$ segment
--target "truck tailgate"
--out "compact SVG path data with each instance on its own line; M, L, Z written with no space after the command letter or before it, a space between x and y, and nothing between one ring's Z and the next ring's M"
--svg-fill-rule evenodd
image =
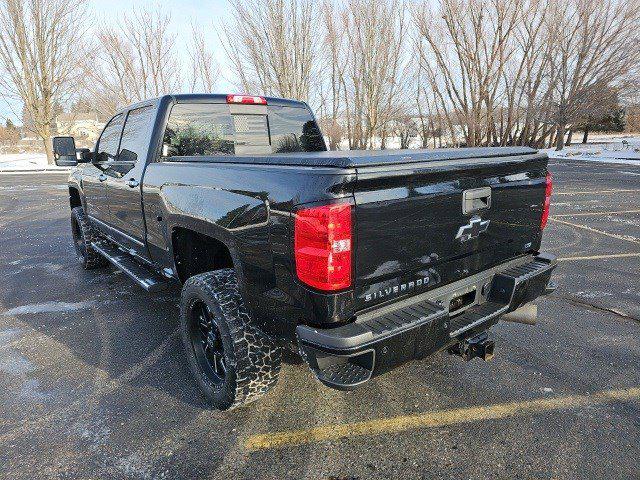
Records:
M359 310L431 289L473 274L510 259L539 249L547 167L547 156L532 151L519 155L438 161L361 167L357 169L357 180L354 191L355 203L354 247L356 303Z

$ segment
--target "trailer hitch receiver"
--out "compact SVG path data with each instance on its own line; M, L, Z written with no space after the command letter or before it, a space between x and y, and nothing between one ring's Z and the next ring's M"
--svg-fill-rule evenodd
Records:
M486 361L488 361L492 359L494 355L494 341L489 339L486 331L476 336L462 341L452 346L448 349L448 353L459 356L466 361L472 360L474 358L479 357Z

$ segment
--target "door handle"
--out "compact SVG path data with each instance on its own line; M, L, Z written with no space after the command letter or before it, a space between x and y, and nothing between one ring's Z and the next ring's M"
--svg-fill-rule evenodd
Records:
M136 180L132 178L127 183L127 185L131 188L135 188L139 186L139 182Z
M462 204L463 210L463 214L469 214L484 209L489 209L491 206L491 188L489 187L465 190L463 193L463 200Z
M99 181L102 182L106 181L107 180L107 176L104 174L100 174L98 177Z

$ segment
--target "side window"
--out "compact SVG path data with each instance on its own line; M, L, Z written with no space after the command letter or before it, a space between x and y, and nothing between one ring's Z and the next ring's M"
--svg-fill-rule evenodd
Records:
M147 106L131 110L128 114L125 122L121 140L119 153L115 162L110 168L117 176L121 176L129 172L136 165L137 161L141 159L145 160L149 145L155 110L153 106Z
M235 153L233 137L234 129L230 112L227 104L175 104L172 109L167 124L163 139L162 157L176 156L230 155Z
M117 152L122 130L123 118L123 114L118 114L111 119L98 140L97 151L97 162L104 163L116 159Z

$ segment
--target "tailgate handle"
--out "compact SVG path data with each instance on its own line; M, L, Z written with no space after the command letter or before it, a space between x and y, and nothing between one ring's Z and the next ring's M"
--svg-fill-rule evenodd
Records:
M463 214L468 214L476 212L483 209L487 209L491 207L491 187L482 187L484 188L471 189L463 191L463 199L462 204Z

